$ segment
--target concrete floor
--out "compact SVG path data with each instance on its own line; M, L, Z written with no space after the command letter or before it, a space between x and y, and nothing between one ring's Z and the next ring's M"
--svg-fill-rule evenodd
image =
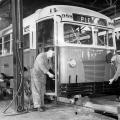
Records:
M74 106L66 104L57 104L57 105L53 103L49 104L46 104L46 105L48 109L44 112L40 112L34 111L35 112L29 111L28 113L16 115L7 116L1 112L5 109L5 106L11 101L5 100L7 101L3 100L5 101L0 101L0 120L114 120L116 119L112 118L99 114L95 113L94 110L88 108L84 108L79 106L77 109L78 114L76 116L75 112L76 110ZM13 109L10 107L6 112L6 113L13 114Z

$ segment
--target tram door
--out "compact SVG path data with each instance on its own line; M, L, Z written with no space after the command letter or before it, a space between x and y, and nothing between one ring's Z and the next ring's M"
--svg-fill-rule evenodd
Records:
M53 44L54 38L54 23L53 19L46 19L48 20L41 21L37 23L37 35L36 33L37 37L36 48L37 55L42 52L45 52L49 50L50 49L54 50L54 42ZM46 92L48 93L55 92L55 80L50 78L46 75ZM53 56L53 58L49 60L50 64L50 68L49 71L53 74L55 74L55 59Z

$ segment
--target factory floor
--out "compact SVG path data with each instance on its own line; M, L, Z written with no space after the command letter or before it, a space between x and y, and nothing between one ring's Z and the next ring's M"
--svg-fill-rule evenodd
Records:
M12 108L11 106L6 112L6 114L4 114L2 113L6 107L4 106L7 106L10 102L10 100L6 100L8 99L4 100L1 100L0 103L0 120L115 120L114 118L107 116L99 114L95 112L93 111L95 110L88 108L79 106L76 110L76 107L74 106L69 104L61 103L55 104L55 102L47 103L46 102L46 107L48 108L45 112L31 111L31 110L26 113L20 114L15 114L13 109ZM77 114L74 113L77 111Z

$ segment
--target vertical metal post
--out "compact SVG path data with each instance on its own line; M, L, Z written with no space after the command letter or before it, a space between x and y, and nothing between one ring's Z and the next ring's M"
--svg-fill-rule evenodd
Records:
M23 21L22 23L23 19L23 11L22 0L12 0L12 17L13 33L13 64L14 80L14 91L13 96L15 100L14 104L14 108L16 112L22 112L24 109L24 89L23 85L24 81L23 80L24 76L23 71L24 73L23 68Z

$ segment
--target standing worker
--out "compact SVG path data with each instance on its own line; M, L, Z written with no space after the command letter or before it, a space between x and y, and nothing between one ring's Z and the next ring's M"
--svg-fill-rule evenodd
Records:
M115 52L117 53L111 58L111 63L115 66L116 70L116 72L112 79L109 80L109 84L112 84L114 80L115 81L118 80L119 76L120 78L120 50L119 50ZM117 95L117 102L119 99L119 95Z
M49 50L46 52L40 53L36 58L36 60L35 60L31 75L31 84L32 94L33 100L34 110L37 110L41 112L45 110L44 101L44 96L46 88L46 76L47 74L50 78L54 78L54 75L51 73L49 71L51 64L50 65L49 60L54 56L54 52L53 50Z

